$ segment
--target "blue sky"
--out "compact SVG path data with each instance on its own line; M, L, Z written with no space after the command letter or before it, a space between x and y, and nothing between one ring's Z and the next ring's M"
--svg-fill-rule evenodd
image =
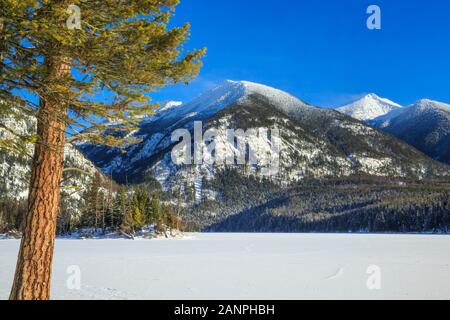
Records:
M182 0L171 23L178 25L187 20L192 24L192 36L187 48L199 48L205 46L209 49L200 76L190 86L181 85L164 89L153 96L156 101L169 99L187 101L225 79L254 81L270 85L287 91L313 104L324 106L340 105L355 99L365 93L373 92L405 105L412 103L421 98L429 98L450 103L450 2L443 0L371 0L326 0L314 1L292 0ZM371 3L380 6L382 15L382 30L369 30L366 26L367 15L366 10Z

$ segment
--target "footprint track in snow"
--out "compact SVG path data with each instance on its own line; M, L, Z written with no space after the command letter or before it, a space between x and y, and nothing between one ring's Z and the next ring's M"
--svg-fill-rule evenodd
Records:
M324 279L328 281L330 280L333 280L341 277L344 273L345 269L344 267L341 267L335 272L336 273Z

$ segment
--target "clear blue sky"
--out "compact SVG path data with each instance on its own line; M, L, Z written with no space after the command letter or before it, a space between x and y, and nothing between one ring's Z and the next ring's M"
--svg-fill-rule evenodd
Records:
M172 21L176 26L187 20L192 24L192 36L187 48L208 47L208 52L200 77L188 86L177 86L165 89L154 97L157 101L166 99L187 101L224 79L246 80L264 83L287 91L311 103L324 106L339 105L354 99L365 93L373 92L405 105L412 103L421 98L429 98L450 103L450 1L444 0L322 0L318 1L290 0L182 0ZM382 29L371 31L366 28L366 8L373 3L381 7L382 13Z

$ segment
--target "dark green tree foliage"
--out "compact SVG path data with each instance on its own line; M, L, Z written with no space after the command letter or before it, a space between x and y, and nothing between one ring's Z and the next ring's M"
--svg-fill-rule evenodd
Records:
M217 175L215 180L207 182L204 187L214 189L219 194L216 200L207 199L187 210L180 210L179 204L174 207L168 204L176 196L163 193L161 189L148 186L121 186L112 190L110 203L97 199L108 199L111 187L107 180L94 179L84 198L87 200L79 220L71 218L74 214L67 214L64 202L58 218L58 233L62 234L82 228L96 228L95 211L98 215L97 226L112 231L123 230L130 235L145 225L153 224L160 232L164 232L164 226L175 229L227 231L310 232L445 232L450 230L450 183L439 181L401 181L382 178L356 177L345 179L325 179L321 181L308 181L283 189L273 183L252 177L244 178L230 169ZM19 230L26 207L26 202L9 199L3 191L0 195L0 232ZM105 216L104 228L101 222L103 212ZM3 183L0 187L4 191L7 185Z
M162 193L161 188L155 188L151 186L144 185L134 186L120 186L116 192L108 194L107 185L100 179L94 179L90 188L86 193L85 197L87 200L82 212L81 218L78 224L72 226L72 231L79 229L93 229L100 228L104 230L115 231L121 230L123 233L132 234L144 227L153 224L160 233L167 228L178 229L182 228L181 220L179 219L171 205L162 204L160 200ZM100 224L104 215L104 224ZM111 201L104 201L110 197Z
M90 187L86 195L86 203L87 211L91 213L90 215L84 215L85 218L89 220L84 223L92 225L95 228L99 228L99 222L101 213L103 210L103 204L104 192L101 192L100 187L101 189L101 179L99 174L96 174L93 179Z
M152 196L151 205L151 213L150 220L152 223L156 223L160 222L161 218L161 208L159 198L157 194L153 194Z
M240 210L235 210L236 214L228 215L223 219L205 227L209 231L257 232L448 232L450 228L449 182L435 181L400 181L383 178L354 177L346 179L327 179L320 181L305 181L299 185L275 192L255 205L246 207L244 202L236 202L234 207L241 205ZM219 212L227 212L230 207L219 207Z

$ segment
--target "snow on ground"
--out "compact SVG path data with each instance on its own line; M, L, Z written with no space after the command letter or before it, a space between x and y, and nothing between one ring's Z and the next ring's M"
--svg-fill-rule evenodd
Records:
M450 235L374 235L276 234L190 234L189 238L178 240L57 240L52 290L53 299L450 299ZM11 285L19 243L17 240L1 240L0 245L0 299L6 299ZM66 283L71 274L67 274L68 266L79 266L81 273L81 290L68 290ZM368 290L367 283L370 276L367 272L372 265L380 268L380 290Z

